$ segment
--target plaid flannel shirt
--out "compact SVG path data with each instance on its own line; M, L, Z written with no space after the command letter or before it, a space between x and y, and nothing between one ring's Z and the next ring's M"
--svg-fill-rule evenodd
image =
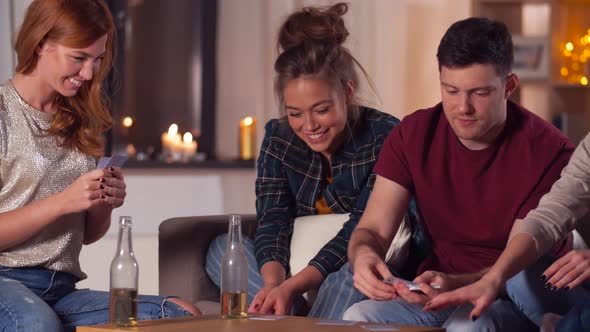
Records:
M269 121L265 127L266 131L258 161L258 174L256 182L257 210L258 227L255 238L255 249L258 268L270 261L278 261L289 274L290 247L294 218L302 216L317 214L316 202L322 194L333 213L350 213L350 217L338 234L322 248L309 264L316 267L324 276L337 270L347 262L347 247L351 234L363 213L376 178L373 168L385 139L399 120L392 116L372 109L361 107L359 120L353 130L346 129L348 137L343 145L331 158L331 167L332 183L328 184L325 178L320 154L310 149L292 130L285 117Z

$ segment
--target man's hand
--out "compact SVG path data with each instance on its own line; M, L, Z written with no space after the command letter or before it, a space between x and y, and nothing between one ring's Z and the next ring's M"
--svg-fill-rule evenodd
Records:
M381 279L386 279L393 276L392 275L384 261L374 253L358 254L353 265L354 276L353 274L354 285L359 291L371 299L383 301L397 298L397 293L394 286L384 283Z
M413 291L409 290L407 286L402 282L398 281L394 285L399 296L409 303L420 304L424 304L439 294L448 291L455 289L461 286L460 282L456 276L451 275L444 273L430 270L424 272L419 276L414 279L414 281L420 288L421 292ZM440 288L435 289L430 285L438 285Z

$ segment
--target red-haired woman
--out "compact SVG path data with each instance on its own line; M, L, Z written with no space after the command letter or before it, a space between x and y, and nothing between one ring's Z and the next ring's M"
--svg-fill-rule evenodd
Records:
M101 238L109 228L112 209L122 206L126 194L123 174L119 168L96 169L96 159L103 151L103 132L110 127L112 120L105 105L102 84L111 67L114 23L108 8L102 0L35 0L29 7L15 44L18 61L15 76L0 87L0 331L55 331L72 330L77 326L108 322L109 293L88 290L76 290L75 283L87 276L80 269L79 254L83 244L90 244ZM197 312L193 306L183 301L152 296L139 296L139 319L181 316Z

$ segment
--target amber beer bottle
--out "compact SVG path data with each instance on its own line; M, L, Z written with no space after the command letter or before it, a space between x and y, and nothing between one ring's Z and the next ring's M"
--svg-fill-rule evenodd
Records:
M248 269L246 257L242 246L241 231L241 216L233 213L229 218L228 237L226 250L222 258L221 267L221 311L222 317L229 318L238 318L247 316L247 288L248 284L247 277L247 273Z
M132 219L128 216L121 216L119 222L119 230L117 251L112 261L110 269L110 291L109 320L112 327L125 327L134 326L137 322L138 273L138 264L132 249L132 238L131 233Z

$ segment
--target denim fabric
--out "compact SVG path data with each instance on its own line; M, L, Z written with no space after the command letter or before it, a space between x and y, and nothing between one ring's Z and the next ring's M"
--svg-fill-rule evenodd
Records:
M540 327L544 313L552 313L564 315L576 305L582 304L590 300L590 280L575 288L567 291L561 290L555 291L545 288L545 282L540 279L542 274L557 258L546 256L540 259L534 264L527 269L521 272L509 280L506 286L508 294L511 299L526 316L538 326Z
M347 320L420 326L443 327L449 332L478 331L516 331L521 332L534 331L535 327L516 307L512 302L501 300L494 302L486 312L474 322L469 319L469 314L472 309L472 305L464 305L435 312L422 310L422 305L412 304L400 299L388 301L366 300L353 305L343 314L343 319Z
M586 331L590 331L590 300L584 303L577 305L573 308L557 323L556 328L556 332L569 332Z
M313 317L327 319L341 319L346 309L356 303L368 299L365 295L359 292L354 286L353 273L348 262L341 267L339 271L329 274L322 284L317 295L316 299L308 316Z
M43 268L14 268L0 267L0 330L10 332L41 332L74 331L76 326L107 323L109 319L109 292L87 290L77 290L74 285L78 280L72 275L66 273L48 270ZM138 296L138 320L186 316L191 315L179 306L159 296Z

